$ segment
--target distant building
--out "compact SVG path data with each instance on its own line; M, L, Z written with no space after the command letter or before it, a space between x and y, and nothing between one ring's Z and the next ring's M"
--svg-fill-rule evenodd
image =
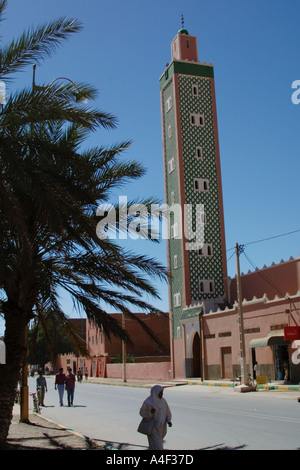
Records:
M126 317L124 326L132 341L132 345L126 345L126 355L130 355L134 362L127 365L128 372L128 377L135 378L157 378L165 379L169 378L170 362L170 336L169 317L168 313L162 315L137 313L136 316L150 329L160 342L161 350L137 321ZM73 354L68 354L60 355L54 368L56 370L60 367L66 368L71 367L75 374L80 367L84 371L87 367L88 377L111 377L122 378L122 342L112 334L109 340L102 330L92 322L85 318L81 319L71 319L78 329L78 333L85 340L90 352L90 357L77 357ZM108 314L116 319L122 324L122 314ZM52 365L48 364L48 369L51 369ZM158 364L155 368L153 364Z

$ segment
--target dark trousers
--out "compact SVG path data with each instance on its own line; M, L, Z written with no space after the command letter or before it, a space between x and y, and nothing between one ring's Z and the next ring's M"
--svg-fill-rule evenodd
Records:
M67 388L67 393L68 403L69 407L71 405L73 405L74 392L74 388Z

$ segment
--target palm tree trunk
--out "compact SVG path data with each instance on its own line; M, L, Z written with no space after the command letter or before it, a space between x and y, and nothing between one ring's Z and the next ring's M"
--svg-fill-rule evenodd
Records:
M6 327L5 334L6 356L6 364L0 366L0 449L5 447L8 434L13 414L13 410L17 386L20 379L22 365L26 359L27 351L27 346L25 343L25 338L26 324L25 315L20 312L14 312L5 313Z

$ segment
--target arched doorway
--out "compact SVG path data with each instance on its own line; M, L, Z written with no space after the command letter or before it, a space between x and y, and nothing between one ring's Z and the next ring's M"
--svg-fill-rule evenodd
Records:
M201 373L200 362L200 337L198 332L196 332L194 336L192 348L193 356L193 376L196 377L200 377Z

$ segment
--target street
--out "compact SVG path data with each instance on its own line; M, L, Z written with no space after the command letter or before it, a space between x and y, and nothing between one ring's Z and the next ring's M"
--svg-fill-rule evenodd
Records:
M168 429L164 448L171 450L204 450L208 449L249 450L292 450L300 449L299 427L300 423L300 405L297 401L298 392L277 392L265 391L246 393L234 392L232 388L208 387L193 385L165 388L164 395L172 412L173 427ZM46 418L80 433L92 439L102 441L111 447L123 450L147 450L147 437L136 432L140 420L139 411L144 399L149 395L150 389L144 388L126 387L76 382L74 407L68 407L65 393L64 407L60 407L58 401L58 392L54 388L54 380L47 377L48 391L45 398L45 407L42 407L41 415ZM35 378L29 378L29 393L35 392ZM32 397L30 397L30 408L32 408Z

